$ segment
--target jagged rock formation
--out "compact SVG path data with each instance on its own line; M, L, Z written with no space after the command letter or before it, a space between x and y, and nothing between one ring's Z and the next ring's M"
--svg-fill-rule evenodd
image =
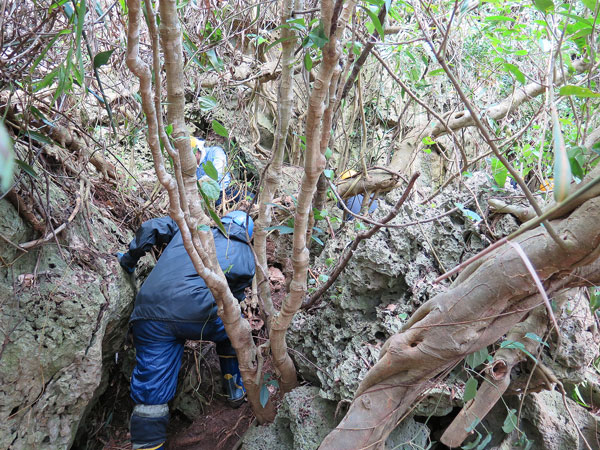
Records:
M0 201L0 259L0 326L2 345L0 352L0 448L23 449L70 449L80 423L95 400L105 387L107 371L124 339L133 298L133 287L111 254L125 244L118 240L122 233L102 209L89 205L89 217L79 214L59 237L25 253L14 246L32 239L34 234L12 205L5 199ZM50 184L49 205L55 213L72 210L67 197L57 186ZM86 219L92 226L87 228Z

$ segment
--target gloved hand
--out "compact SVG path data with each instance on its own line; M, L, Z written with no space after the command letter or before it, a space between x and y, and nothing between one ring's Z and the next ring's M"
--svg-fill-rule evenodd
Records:
M120 252L115 253L115 255L117 258L122 268L128 272L129 273L134 273L135 269L135 267L130 267L124 263L122 259L124 255L124 253Z

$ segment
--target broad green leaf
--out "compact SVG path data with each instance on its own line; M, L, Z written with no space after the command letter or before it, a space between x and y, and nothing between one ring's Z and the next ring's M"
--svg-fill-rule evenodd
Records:
M329 179L331 179L332 178L334 174L333 170L329 169L325 169L323 172L324 176Z
M260 402L263 408L265 407L268 401L270 396L270 392L268 389L266 384L261 385L260 398Z
M209 199L213 200L217 200L221 193L219 184L213 179L209 179L201 182L201 190Z
M478 383L476 379L472 377L470 377L467 382L465 386L464 397L463 395L463 400L465 403L469 401L475 397L477 393Z
M494 156L491 160L492 175L496 183L500 188L504 187L508 175L508 171L499 159Z
M325 158L327 159L331 158L331 157L333 153L332 151L328 146L324 154Z
M550 10L554 9L554 5L553 0L534 0L534 6L540 11L544 13L545 13Z
M207 175L213 180L217 182L219 181L218 176L218 172L214 165L212 161L206 161L202 166L206 174Z
M373 25L379 36L382 42L383 42L385 38L384 29L378 17L378 14L367 7L363 8L371 20Z
M227 138L229 137L228 132L228 131L221 123L216 120L212 120L212 128L215 132L216 133L221 136Z
M524 75L516 65L509 63L504 63L503 66L504 69L514 75L517 80L518 81L522 84L524 84L526 80Z
M309 71L311 70L313 66L313 62L310 55L310 51L306 51L306 53L304 57L304 66L307 71Z
M593 91L585 87L571 85L567 85L560 88L559 94L565 96L571 96L571 95L582 98L600 98L600 93L593 92Z
M489 355L487 349L485 347L473 353L472 353L465 358L466 363L473 369L474 369L486 361Z
M115 50L116 49L112 49L110 50L104 51L99 53L94 56L93 65L94 68L97 68L108 63L110 57Z
M32 166L31 166L25 162L19 159L15 159L16 164L26 173L34 178L38 178L38 175Z
M10 187L12 185L14 169L14 156L12 139L10 137L5 127L3 122L0 122L0 187L3 192L6 192Z
M40 143L49 145L54 144L52 140L46 136L40 133L33 131L30 130L26 132L26 133L29 138L34 140Z
M210 111L217 106L217 101L215 97L211 96L203 96L198 98L198 103L201 111L206 112Z
M328 281L329 279L329 275L325 274L319 274L318 279L320 282L324 283Z
M323 21L319 21L319 25L311 30L308 36L308 40L316 47L321 49L330 41L325 34L324 29Z
M281 234L289 234L294 232L294 228L288 226L282 225L277 226L267 227L266 226L265 231L277 230Z
M598 0L581 0L583 4L593 12L595 12L597 7L597 4Z
M445 71L443 68L439 68L428 72L427 75L428 76L435 76L442 75L446 72Z
M515 409L511 409L508 413L506 418L502 427L502 430L507 434L511 433L517 426L517 422L516 411Z

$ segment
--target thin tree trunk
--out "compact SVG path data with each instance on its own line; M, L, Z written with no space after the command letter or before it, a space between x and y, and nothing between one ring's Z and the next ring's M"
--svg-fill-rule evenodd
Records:
M300 309L306 293L309 252L307 246L307 233L309 216L318 178L324 170L326 161L321 147L323 133L330 133L330 129L323 129L323 115L325 111L325 103L341 52L338 39L355 7L355 0L350 0L342 6L342 1L323 0L321 4L322 21L330 41L322 48L323 60L313 86L310 98L305 130L306 142L304 173L295 216L292 263L294 270L290 290L283 303L281 310L273 319L270 338L274 364L281 375L281 387L283 392L287 392L297 385L296 372L293 362L287 352L287 345L285 341L285 334L295 313Z
M239 304L232 294L217 259L211 232L199 230L201 224L210 224L209 219L203 212L196 186L195 159L192 153L183 114L184 98L183 57L181 43L181 33L177 15L176 2L172 0L160 1L161 22L160 29L167 78L168 120L173 126L175 149L168 147L178 172L175 179L166 172L159 142L161 122L157 115L156 105L160 100L160 94L155 100L151 87L151 73L149 67L139 57L140 0L128 0L129 16L127 63L131 71L139 78L143 109L148 121L147 140L152 153L158 178L167 191L169 199L169 213L178 225L186 249L197 271L212 292L227 333L238 356L241 371L249 401L259 422L272 420L274 413L271 403L264 410L260 403L260 368L259 355L253 340L249 323L241 317ZM154 58L159 54L154 48ZM156 32L152 23L150 30ZM154 35L153 41L156 46L157 40ZM158 64L155 60L155 69Z

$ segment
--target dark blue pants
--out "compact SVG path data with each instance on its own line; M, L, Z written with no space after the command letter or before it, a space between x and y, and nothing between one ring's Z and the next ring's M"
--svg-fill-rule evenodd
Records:
M177 385L177 380L182 360L185 340L208 340L217 343L217 354L234 356L235 352L227 336L221 319L217 318L203 323L193 323L171 322L152 320L140 320L132 322L132 327L137 363L131 378L131 396L136 404L155 405L166 404L174 397Z

